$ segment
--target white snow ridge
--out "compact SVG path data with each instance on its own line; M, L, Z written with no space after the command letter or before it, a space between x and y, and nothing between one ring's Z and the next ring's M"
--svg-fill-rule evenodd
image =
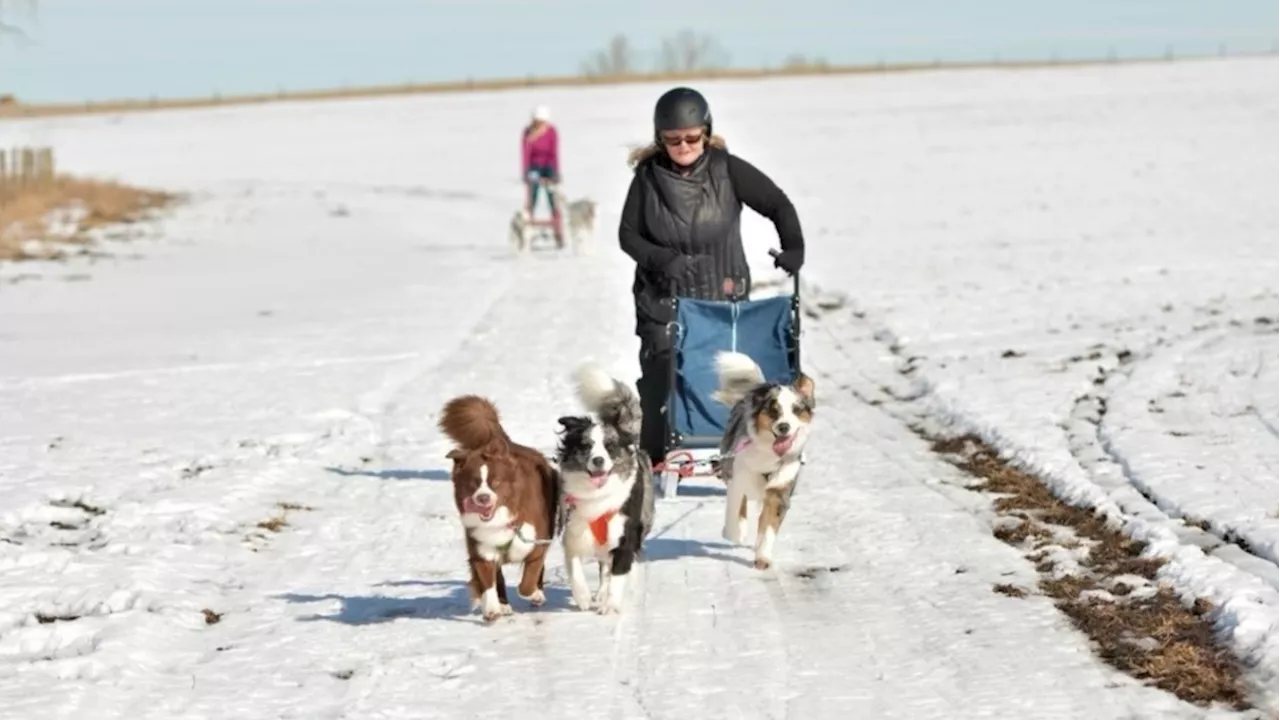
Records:
M0 718L509 718L513 717L1043 719L1274 717L1277 711L1277 62L1275 57L1033 70L973 70L702 83L732 149L772 176L798 206L808 242L805 276L824 290L806 297L804 360L819 399L804 474L777 540L774 569L755 571L749 549L721 542L723 485L711 479L687 480L678 499L663 502L621 614L604 618L571 605L558 544L549 555L545 607L534 609L511 592L514 613L488 627L471 608L465 550L435 412L458 393L489 396L514 440L551 452L560 415L579 413L570 373L588 361L629 382L638 374L630 262L612 238L628 181L624 153L663 87L649 85L424 96L4 121L0 146L54 145L64 170L190 193L130 254L68 263L27 262L0 267ZM977 434L1072 505L1097 509L1165 562L1157 577L1185 600L1211 603L1207 620L1242 668L1244 702L1197 702L1111 667L1038 585L1036 563L992 534L999 522L991 501L890 410L910 394L932 424ZM509 181L514 136L529 106L554 108L571 192L601 203L596 253L511 256L505 230L522 188ZM777 242L769 222L745 212L744 233L758 280L778 279L766 250Z

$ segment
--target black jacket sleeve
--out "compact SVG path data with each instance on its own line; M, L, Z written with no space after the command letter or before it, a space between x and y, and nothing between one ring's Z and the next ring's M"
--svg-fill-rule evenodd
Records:
M637 173L633 178L621 212L619 231L620 248L643 269L655 272L659 271L676 256L675 251L658 246L645 237L641 232L642 222L642 181Z
M774 223L783 250L804 250L804 239L797 211L788 197L768 176L746 161L729 153L728 160L728 172L739 201Z

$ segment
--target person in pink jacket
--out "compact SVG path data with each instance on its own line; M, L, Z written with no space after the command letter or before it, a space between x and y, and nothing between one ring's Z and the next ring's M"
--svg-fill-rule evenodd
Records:
M550 122L549 111L545 106L538 106L533 113L531 122L524 130L522 136L522 164L524 181L527 187L526 200L526 211L532 217L541 187L540 179L552 183L560 183L558 148L558 137L556 129ZM558 242L562 242L562 236L559 209L556 205L554 196L548 191L547 198L551 211L554 230Z

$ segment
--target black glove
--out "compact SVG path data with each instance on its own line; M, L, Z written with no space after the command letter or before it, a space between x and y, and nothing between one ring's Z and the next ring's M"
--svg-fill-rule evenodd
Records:
M792 276L796 275L804 264L804 249L798 250L784 250L775 256L774 267L782 269Z
M701 265L702 257L692 255L676 254L664 265L661 271L662 275L673 282L684 279L692 279L697 272Z

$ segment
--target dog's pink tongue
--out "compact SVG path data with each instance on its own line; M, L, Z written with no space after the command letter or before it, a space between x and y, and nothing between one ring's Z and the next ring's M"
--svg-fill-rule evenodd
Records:
M603 486L608 477L608 473L602 472L589 473L589 479L594 487L599 488Z
M772 448L777 455L783 455L791 448L795 437L793 434L785 437L775 439Z

